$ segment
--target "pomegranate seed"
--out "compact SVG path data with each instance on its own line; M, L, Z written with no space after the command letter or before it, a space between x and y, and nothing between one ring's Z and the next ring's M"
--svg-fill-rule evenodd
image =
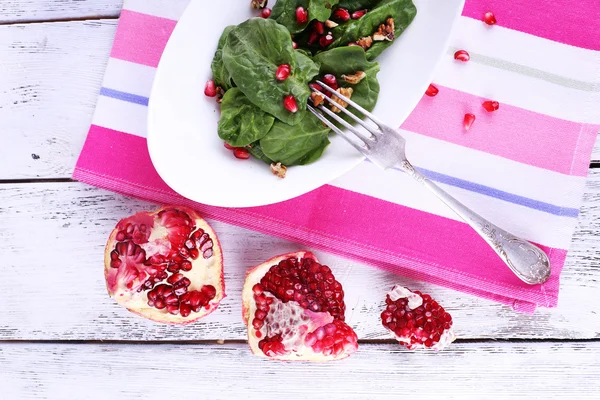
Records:
M316 90L323 92L323 88L319 85L315 83L311 83L310 85L309 83L309 87L310 87Z
M260 16L265 19L270 17L272 10L269 8L263 8L260 13Z
M499 103L496 101L484 101L482 104L483 107L486 111L491 112L495 111L499 109Z
M425 93L428 96L433 97L437 95L439 91L437 87L432 84L431 83Z
M364 10L354 11L356 12L352 13L351 17L353 20L357 20L363 17L367 12L367 11L365 8Z
M464 50L459 50L455 52L454 56L455 60L460 60L458 61L466 62L470 60L470 56L468 52Z
M463 123L464 127L465 130L468 131L470 129L474 122L476 118L474 114L468 113L466 114L465 114Z
M348 10L343 8L338 8L332 13L333 18L339 21L344 22L348 21L351 17L351 16Z
M284 81L290 76L291 70L291 66L287 64L282 64L277 68L276 73L276 79L279 81Z
M338 88L338 84L337 79L334 75L330 74L326 74L323 78L323 82L334 90L337 90Z
M307 22L308 20L308 12L302 7L298 7L296 10L296 20L299 25L301 25Z
M181 304L180 307L180 312L182 317L186 317L190 315L191 311L191 306L187 304Z
M292 41L292 45L293 49L297 49L298 47L297 43L294 41Z
M298 110L298 106L295 98L293 95L289 95L284 98L284 106L288 111L292 113L296 113Z
M315 20L313 27L313 29L317 34L322 35L324 32L324 24L321 22L317 20Z
M323 36L319 39L319 43L321 47L327 47L333 43L334 39L333 34L332 36L331 32L328 32L327 34Z
M206 83L204 93L207 97L215 97L217 94L217 89L215 84L213 80L208 80Z
M236 148L233 153L236 158L241 159L249 159L250 157L250 153L244 148Z
M310 33L307 42L309 45L313 45L317 40L319 37L319 35L315 32L314 31Z
M488 25L495 25L497 21L493 13L491 12L487 12L484 14L483 21Z

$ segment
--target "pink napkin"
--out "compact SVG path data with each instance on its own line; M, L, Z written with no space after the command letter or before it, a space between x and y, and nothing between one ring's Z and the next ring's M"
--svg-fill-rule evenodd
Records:
M536 306L553 307L557 306L560 275L576 223L593 145L600 127L600 39L600 8L592 1L533 2L526 0L500 0L489 3L482 0L468 0L454 33L449 52L441 64L434 82L440 93L435 97L425 96L401 128L409 140L411 158L423 172L480 214L518 235L541 245L549 254L553 267L552 277L545 285L529 286L518 280L494 253L468 226L399 171L382 172L367 161L337 180L310 193L276 205L243 209L228 209L201 205L178 195L163 182L154 169L146 149L146 117L149 92L161 54L188 0L126 0L90 131L73 176L77 180L117 192L162 203L185 204L200 210L205 216L306 244L312 247L356 259L391 272L445 286L510 305L519 311L532 312ZM469 111L478 117L470 132L462 129L463 115ZM453 60L453 52L464 48L472 55L468 64ZM500 109L490 114L481 107L482 102L489 99L500 101ZM498 22L492 27L481 21L486 11L493 11Z

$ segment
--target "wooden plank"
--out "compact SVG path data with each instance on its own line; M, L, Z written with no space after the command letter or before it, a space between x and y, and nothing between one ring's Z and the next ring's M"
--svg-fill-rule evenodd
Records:
M287 363L264 360L252 355L244 344L204 345L109 345L35 344L0 344L0 371L3 395L8 399L36 398L51 399L75 399L141 398L148 399L182 398L221 399L307 398L350 399L398 399L401 393L418 393L418 398L469 399L499 398L580 399L596 399L600 389L600 343L500 343L460 343L442 352L413 353L399 349L398 345L362 345L356 353L346 360L321 364L297 362Z
M124 0L3 0L0 4L0 23L11 23L73 19L118 17L120 11Z
M241 320L240 294L246 269L277 254L300 249L300 245L219 222L212 222L224 247L227 290L228 296L215 313L198 323L185 327L172 327L155 324L133 315L116 305L106 294L103 276L103 254L106 238L118 220L134 212L153 208L153 204L128 198L78 183L0 184L0 240L3 249L0 270L6 294L1 304L0 340L182 340L245 339L246 330ZM387 334L380 324L379 317L386 291L395 284L400 283L430 293L442 303L453 316L458 336L462 338L600 338L600 302L596 301L600 287L600 218L600 170L593 170L589 180L584 204L562 282L561 298L557 309L540 309L533 315L520 314L507 307L451 290L402 278L359 263L316 251L323 262L331 266L345 287L348 319L362 339L388 339Z

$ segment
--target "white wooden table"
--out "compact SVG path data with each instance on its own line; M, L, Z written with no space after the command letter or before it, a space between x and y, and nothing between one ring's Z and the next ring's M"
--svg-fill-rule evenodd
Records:
M348 319L361 338L360 351L346 361L319 365L270 362L252 356L246 347L239 295L245 270L275 254L300 249L300 245L213 221L226 253L226 276L229 296L222 303L218 311L200 323L185 327L160 326L134 316L116 305L105 293L102 262L104 242L117 220L133 212L150 209L155 205L121 196L69 180L88 128L112 41L122 0L1 0L0 5L0 199L0 270L3 294L0 301L0 398L8 400L31 398L73 399L178 398L305 398L394 398L411 393L423 398L558 398L561 394L576 398L600 398L600 169L591 169L579 222L562 279L560 306L553 310L540 309L533 315L519 314L504 306L443 288L402 279L356 262L317 252L320 259L333 267L347 290ZM439 353L410 353L388 339L378 320L382 299L375 295L399 282L432 294L452 313L459 340L447 350ZM600 160L600 146L593 159Z

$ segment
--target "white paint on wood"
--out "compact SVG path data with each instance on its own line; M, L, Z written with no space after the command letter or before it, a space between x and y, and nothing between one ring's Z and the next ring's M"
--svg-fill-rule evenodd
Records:
M0 3L0 23L30 22L34 21L61 20L72 19L95 18L117 17L123 4L123 0L2 0Z
M212 222L224 247L226 284L228 296L217 311L202 321L185 327L162 326L142 319L117 306L106 294L103 275L103 252L106 239L118 220L134 212L153 209L153 204L128 198L78 183L0 184L0 242L3 248L0 269L3 285L11 291L1 301L0 340L186 340L245 339L246 330L241 320L240 292L246 270L277 254L302 249L300 245L219 222ZM456 331L459 338L600 338L600 302L596 301L600 287L600 221L600 171L593 170L588 185L579 225L562 279L562 289L558 309L540 309L533 315L516 313L511 308L448 289L405 279L356 262L319 252L318 256L334 270L336 276L346 287L347 319L362 339L384 339L389 337L378 320L386 293L394 284L400 283L432 294L454 317Z

